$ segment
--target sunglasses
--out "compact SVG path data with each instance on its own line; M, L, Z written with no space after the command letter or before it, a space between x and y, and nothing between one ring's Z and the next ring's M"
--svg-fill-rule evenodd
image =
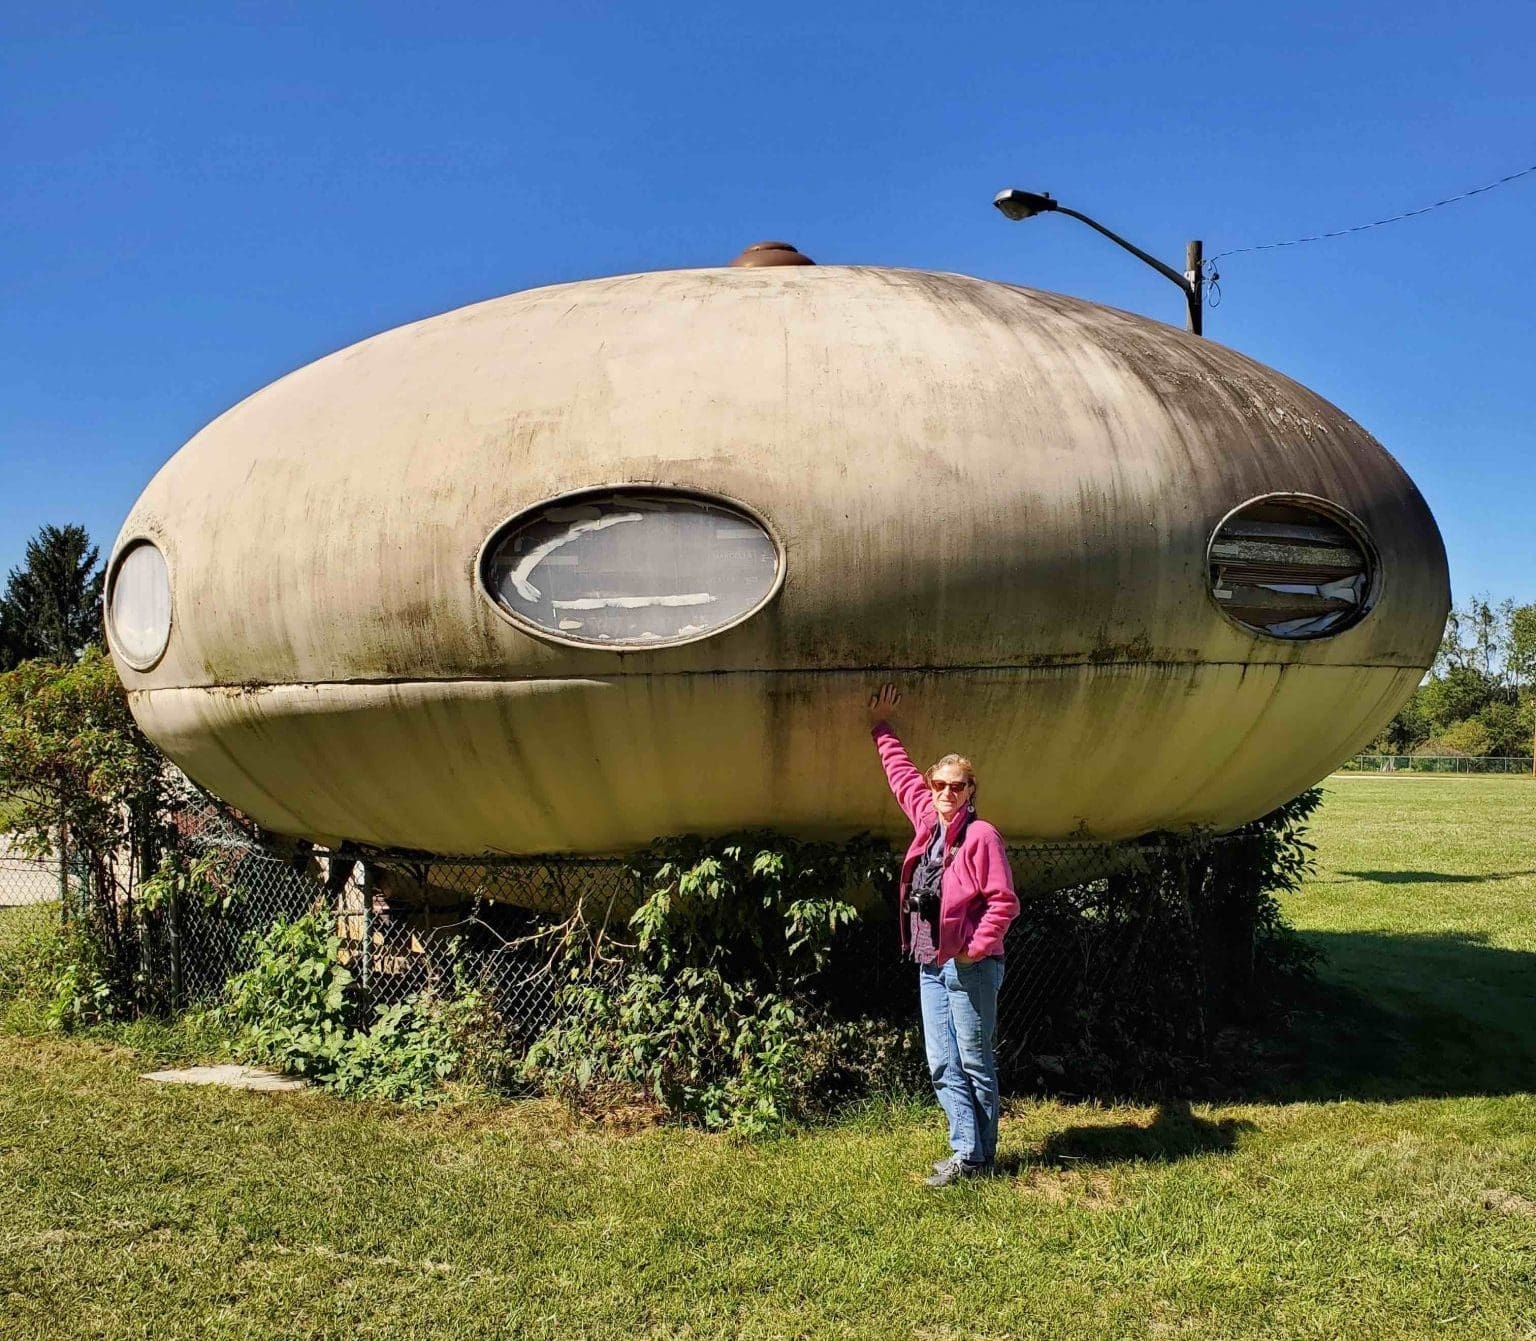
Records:
M951 791L962 793L972 785L970 781L962 781L956 782L932 780L929 784L934 792L945 791Z

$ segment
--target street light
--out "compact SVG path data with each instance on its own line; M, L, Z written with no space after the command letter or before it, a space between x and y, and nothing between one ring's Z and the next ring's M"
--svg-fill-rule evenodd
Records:
M1079 220L1140 259L1177 285L1185 295L1187 310L1187 329L1197 335L1203 335L1202 308L1203 286L1203 243L1199 240L1189 241L1186 253L1186 271L1181 274L1084 214L1061 205L1048 194L1028 192L1009 188L998 193L993 203L1009 220L1020 221L1046 212L1058 212Z

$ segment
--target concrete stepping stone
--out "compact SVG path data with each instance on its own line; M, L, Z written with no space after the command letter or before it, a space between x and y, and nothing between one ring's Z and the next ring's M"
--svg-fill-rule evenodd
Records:
M159 1083L224 1086L229 1088L269 1092L292 1091L308 1088L308 1082L302 1079L283 1075L258 1068L230 1064L196 1066L187 1068L166 1070L143 1074L142 1079Z

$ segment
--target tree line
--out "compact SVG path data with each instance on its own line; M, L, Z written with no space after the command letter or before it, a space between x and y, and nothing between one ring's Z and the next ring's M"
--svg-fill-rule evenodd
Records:
M1518 605L1509 598L1495 605L1488 596L1474 596L1451 610L1432 671L1372 746L1373 753L1482 756L1530 756L1536 727L1536 605Z

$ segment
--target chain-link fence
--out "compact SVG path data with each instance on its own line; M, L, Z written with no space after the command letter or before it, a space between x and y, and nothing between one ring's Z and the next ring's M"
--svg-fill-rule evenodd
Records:
M176 820L184 860L199 864L196 886L154 904L140 901L132 970L143 1000L166 1008L213 1003L232 975L252 966L255 937L279 922L324 909L334 924L344 962L363 998L378 1009L424 994L443 998L474 989L492 1004L514 1057L554 1023L562 933L574 916L609 926L622 939L643 891L644 873L639 863L616 858L451 858L271 842L218 806L204 801L180 810ZM1173 840L1111 845L1080 843L1013 848L1010 854L1023 907L1007 938L1007 969L999 1012L999 1054L1016 1087L1050 1082L1054 1060L1080 1040L1091 1003L1166 970L1167 941L1146 933L1173 918L1188 926L1189 982L1204 990L1198 940L1219 934L1221 919L1195 913L1200 906L1219 906L1223 870L1252 840L1226 839L1195 847ZM838 997L897 1019L917 1018L916 971L900 959L894 909L878 894L839 959ZM57 914L59 885L56 870L51 884L35 871L24 885ZM1241 944L1212 961L1243 962ZM1238 917L1233 935L1252 936L1252 925Z
M5 835L0 835L0 953L59 926L77 886L64 880L64 865L54 853L40 858L27 856L15 850Z
M1495 756L1485 757L1450 755L1409 755L1365 754L1357 756L1340 766L1339 772L1438 774L1512 774L1529 776L1533 774L1533 759L1529 756Z
M140 890L119 945L121 980L133 982L139 1003L155 1010L216 1003L231 976L253 965L257 937L279 923L322 911L335 929L344 962L366 1004L382 1009L424 994L443 999L476 990L492 1007L510 1054L516 1058L555 1021L563 934L574 917L609 927L620 940L644 892L642 860L570 858L447 858L273 841L206 797L191 795L173 817L183 869L196 868L197 878L153 899ZM1160 993L1188 1002L1194 1030L1203 1044L1205 1002L1219 996L1242 996L1257 931L1251 897L1256 836L1196 841L1174 838L1121 844L1070 843L1010 849L1022 910L1009 932L998 1036L1000 1061L1014 1088L1052 1083L1063 1054L1081 1048L1113 999L1121 1049L1157 1039L1131 1017ZM899 955L896 919L888 892L874 894L838 958L834 992L853 1014L868 1012L896 1020L917 1019L917 974ZM0 851L0 941L67 920L85 903L79 873L63 878L57 857L37 862Z
M61 867L57 857L51 854L40 859L26 856L13 850L4 836L0 836L0 908L18 908L52 904L56 905L64 889L61 880Z

